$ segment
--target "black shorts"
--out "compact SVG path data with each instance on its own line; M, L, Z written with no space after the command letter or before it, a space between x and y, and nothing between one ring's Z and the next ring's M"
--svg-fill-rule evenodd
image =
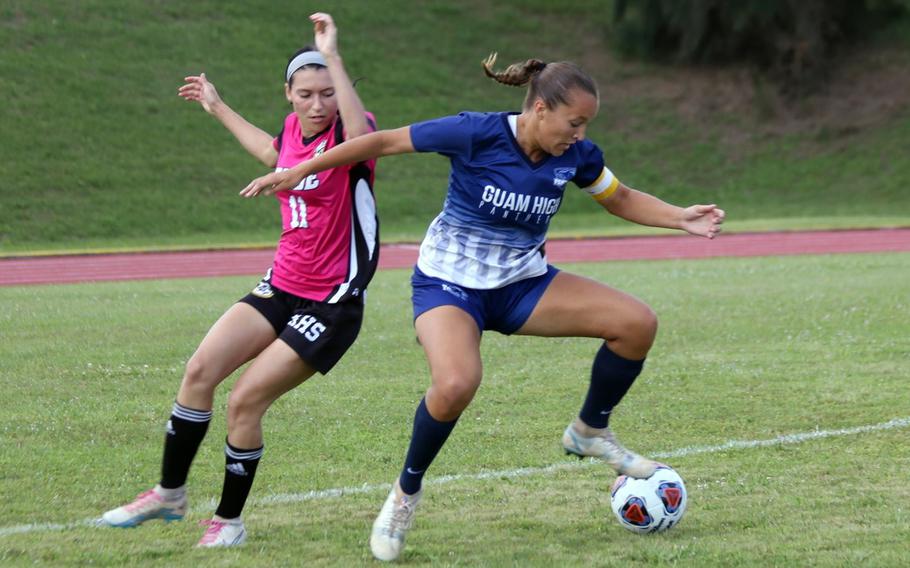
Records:
M328 303L298 297L271 286L267 275L253 291L239 301L250 305L256 309L271 323L278 337L286 343L309 365L324 375L337 363L354 342L361 328L364 308L362 300L358 298L339 303Z

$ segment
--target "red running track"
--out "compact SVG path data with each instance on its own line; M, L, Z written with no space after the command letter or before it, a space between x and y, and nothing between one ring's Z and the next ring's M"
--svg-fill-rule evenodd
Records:
M910 251L910 228L891 229L725 234L712 241L686 235L585 239L554 239L547 242L546 249L550 262L556 263L617 260L659 259L690 259L695 258ZM224 250L72 255L0 258L0 286L74 283L78 282L181 278L263 274L272 263L273 249ZM413 244L382 245L379 265L382 269L411 267L416 261L418 246Z

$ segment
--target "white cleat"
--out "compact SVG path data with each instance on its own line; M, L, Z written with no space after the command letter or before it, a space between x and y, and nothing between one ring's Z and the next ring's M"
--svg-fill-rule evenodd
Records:
M648 478L656 471L658 464L633 452L626 449L617 441L609 427L601 430L591 437L586 437L580 434L571 423L563 433L562 444L567 454L573 454L579 457L595 457L605 461L620 474L636 478Z
M404 494L399 498L396 493L397 487L397 481L391 491L373 525L370 541L371 550L375 558L382 561L391 561L397 559L404 547L406 532L412 527L415 511L422 494L422 490L412 496Z
M185 494L175 500L166 500L153 489L139 494L133 502L104 513L101 519L103 523L114 527L127 528L137 526L148 520L157 519L162 519L167 522L181 519L185 516L187 508L187 498Z
M247 534L242 520L238 517L237 519L225 520L214 519L201 521L201 524L207 527L206 531L196 546L199 547L228 547L241 545L245 542Z

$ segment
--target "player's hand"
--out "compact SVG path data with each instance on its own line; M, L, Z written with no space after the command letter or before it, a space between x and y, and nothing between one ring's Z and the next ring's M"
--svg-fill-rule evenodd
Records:
M713 204L710 205L693 205L683 210L682 224L681 228L693 235L702 236L712 239L722 231L720 226L723 222L725 217L725 212Z
M199 102L205 111L211 114L217 104L221 103L221 99L214 85L207 80L204 72L197 76L189 76L184 78L185 84L178 89L178 95L188 101L195 101Z
M337 28L331 16L326 13L318 12L308 16L314 25L314 38L316 47L323 56L332 56L337 54Z
M248 184L240 193L241 197L250 198L262 195L267 196L272 195L278 191L292 188L298 185L302 181L305 176L294 173L293 170L286 170L279 172L273 172L255 179Z

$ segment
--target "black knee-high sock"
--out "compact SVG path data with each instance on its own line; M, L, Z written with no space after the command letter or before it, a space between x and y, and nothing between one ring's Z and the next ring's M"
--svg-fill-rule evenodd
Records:
M606 428L609 422L610 414L626 393L642 370L644 363L644 359L637 361L626 359L617 355L610 350L605 343L597 353L592 368L590 386L584 403L579 416L584 423L593 428Z
M205 411L187 408L175 402L171 415L168 421L162 463L162 476L160 484L165 489L175 489L181 487L185 484L190 467L208 428L212 415L212 410Z
M224 482L221 499L215 514L226 519L231 519L239 517L241 513L252 486L258 464L263 453L264 446L253 449L239 449L226 442L225 451L226 461Z
M399 479L400 488L407 494L415 494L420 490L423 476L451 433L457 422L458 418L448 422L441 422L432 417L427 409L425 399L422 399L415 414L412 437L407 454L404 467Z

